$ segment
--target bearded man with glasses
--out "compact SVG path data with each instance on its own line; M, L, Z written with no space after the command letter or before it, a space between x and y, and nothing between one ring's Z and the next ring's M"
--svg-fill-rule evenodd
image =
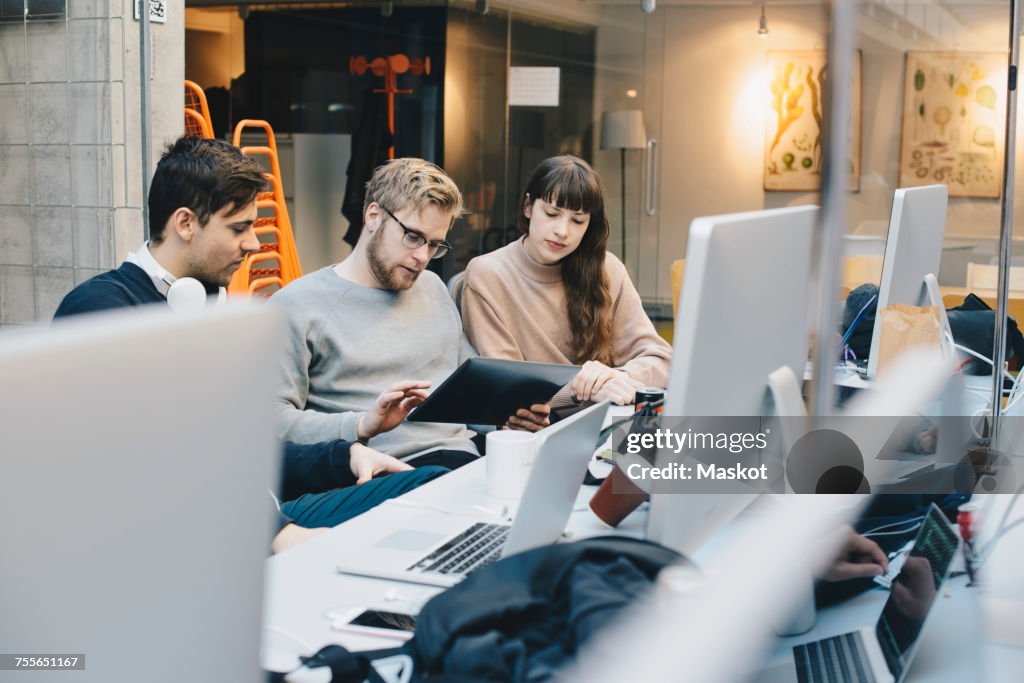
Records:
M364 228L352 253L340 263L302 277L276 293L270 300L284 308L291 319L290 352L284 360L285 381L279 395L282 438L302 443L315 443L336 438L367 443L418 467L424 465L460 466L479 456L465 425L405 422L408 413L475 351L464 336L459 314L441 278L425 269L430 260L444 256L452 247L444 240L455 221L463 214L463 199L456 185L439 167L421 159L401 158L379 167L368 182L364 202ZM548 424L548 406L536 405L517 413L533 431Z

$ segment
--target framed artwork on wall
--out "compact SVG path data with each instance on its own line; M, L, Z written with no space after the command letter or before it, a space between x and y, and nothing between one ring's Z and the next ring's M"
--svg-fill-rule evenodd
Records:
M820 189L823 151L822 127L824 112L823 104L828 73L825 50L789 51L771 51L767 52L769 84L765 147L764 189L768 191L814 191ZM851 77L851 102L848 132L846 165L848 174L848 189L859 192L861 157L860 153L861 125L861 52L856 52Z
M906 56L900 165L900 188L938 183L947 184L950 196L989 198L998 198L1001 192L1005 117L1005 86L1007 75L1007 56L1002 53L928 52L908 52Z

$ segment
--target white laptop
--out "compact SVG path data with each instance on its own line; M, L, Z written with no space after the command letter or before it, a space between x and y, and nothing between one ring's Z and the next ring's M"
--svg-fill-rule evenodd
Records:
M466 516L447 514L438 510L395 509L397 525L382 537L367 538L366 547L346 547L346 558L337 564L338 572L447 587L456 584L471 572L500 558L556 542L562 534L570 516L609 407L607 401L586 409L537 433L537 454L513 523L509 525L480 520L468 523Z
M793 660L783 667L770 670L770 677L757 680L777 680L775 675L782 674L785 679L806 683L901 683L915 654L926 619L939 595L960 542L940 509L932 504L920 527L913 546L899 575L893 583L890 595L876 623L859 630L795 646L793 650Z
M160 305L61 320L48 329L0 337L0 496L0 641L5 652L44 655L70 654L65 663L83 671L28 674L24 679L87 682L262 681L258 663L264 561L269 550L274 512L266 490L277 480L280 464L273 399L285 325L280 313L268 307L244 302L182 315ZM0 680L21 679L17 673L0 674Z

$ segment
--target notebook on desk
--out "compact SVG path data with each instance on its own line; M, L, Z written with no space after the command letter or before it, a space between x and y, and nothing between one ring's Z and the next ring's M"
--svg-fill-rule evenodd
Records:
M367 529L361 538L346 547L346 556L337 566L338 572L447 587L456 584L471 572L502 557L556 542L562 534L572 511L585 471L598 444L598 436L610 404L604 401L537 433L537 454L512 525L481 519L471 521L464 515L456 515L426 506L418 509L413 502L407 507L392 506L393 522L387 530Z

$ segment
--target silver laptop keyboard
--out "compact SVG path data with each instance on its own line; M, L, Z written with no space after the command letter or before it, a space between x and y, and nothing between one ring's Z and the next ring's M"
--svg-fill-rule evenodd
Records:
M427 571L445 574L467 574L500 558L510 526L501 524L475 523L465 531L452 539L410 567L409 571Z
M876 680L867 657L860 632L853 632L793 647L797 671L798 683L872 683Z

